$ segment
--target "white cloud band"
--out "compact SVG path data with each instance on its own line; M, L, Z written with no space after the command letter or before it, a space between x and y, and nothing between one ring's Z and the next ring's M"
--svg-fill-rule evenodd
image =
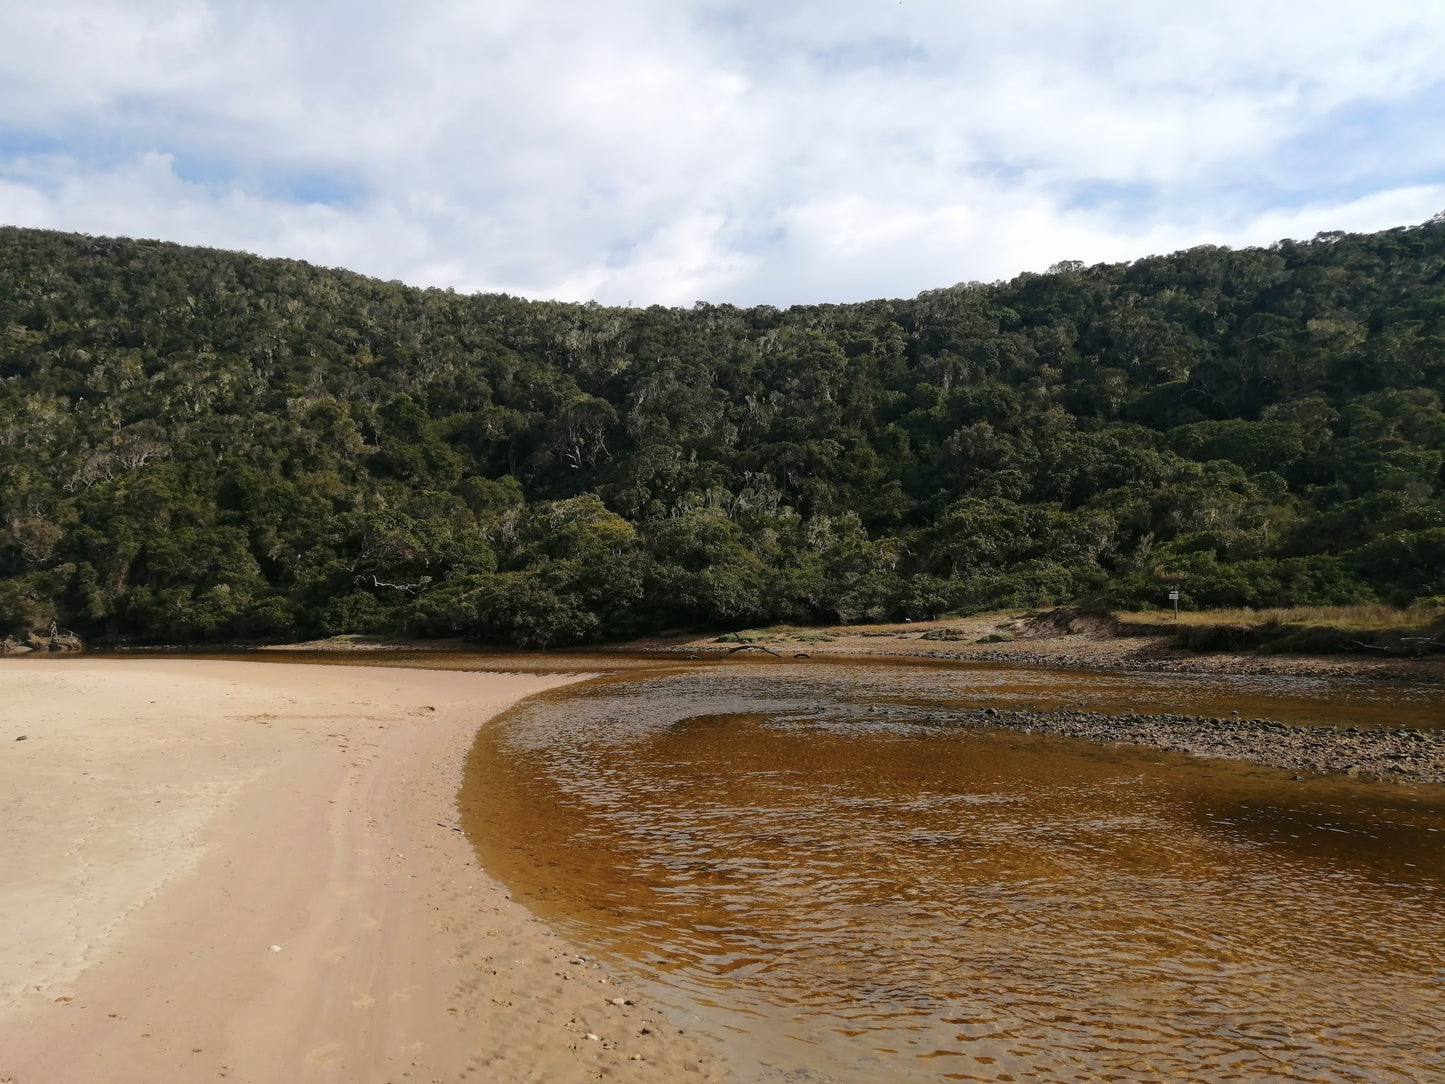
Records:
M1445 39L1445 8L1407 3L1217 4L1194 14L1150 4L1009 3L569 3L276 4L131 1L0 8L0 201L0 221L143 236L292 256L411 282L611 302L796 302L906 295L959 280L996 278L1063 259L1121 259L1201 242L1258 243L1334 228L1368 229L1424 219L1445 206L1445 144L1424 138L1445 99L1436 63Z

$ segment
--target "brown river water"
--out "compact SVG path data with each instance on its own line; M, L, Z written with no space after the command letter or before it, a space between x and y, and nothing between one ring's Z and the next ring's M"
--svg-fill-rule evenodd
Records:
M726 1037L739 1080L809 1081L1418 1081L1445 1080L1445 788L1308 777L1236 763L1017 732L940 726L939 711L985 705L1266 717L1300 725L1445 725L1441 689L1295 679L1035 671L1000 666L741 661L620 672L524 702L478 735L463 796L464 817L485 865L541 916L633 972L648 991Z

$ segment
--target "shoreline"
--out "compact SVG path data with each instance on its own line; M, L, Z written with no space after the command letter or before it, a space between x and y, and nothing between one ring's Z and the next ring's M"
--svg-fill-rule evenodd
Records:
M754 652L785 658L887 658L997 663L1054 669L1344 678L1424 684L1445 684L1445 653L1420 654L1292 652L1257 649L1224 650L1183 647L1174 641L1184 626L1136 624L1064 609L1044 611L1010 611L916 622L822 626L780 626L729 633L688 631L561 648L514 648L475 644L454 638L433 640L392 637L343 636L277 644L177 645L105 649L100 654L142 657L165 654L274 653L293 652L342 655L385 653L450 655L483 654L527 660L539 657L597 656L628 657L668 662Z
M922 622L810 627L785 626L732 634L685 634L647 638L598 648L599 653L644 651L666 657L696 655L703 658L738 652L766 652L785 658L850 658L863 657L999 663L1055 669L1329 677L1428 684L1445 683L1445 653L1411 657L1364 654L1280 653L1257 651L1196 650L1174 645L1174 632L1153 627L1120 633L1118 624L1103 618L1057 610L1045 612L1012 611Z
M76 643L56 653L133 658L180 656L215 657L288 653L345 656L377 654L459 656L481 654L518 660L519 668L530 669L534 659L598 656L663 662L721 657L742 652L761 652L781 658L886 658L997 663L1060 669L1266 676L1304 676L1445 685L1445 655L1437 639L1413 652L1399 650L1422 636L1388 639L1385 646L1357 642L1358 650L1345 651L1288 649L1289 644L1308 640L1323 641L1324 628L1262 624L1254 626L1190 621L1171 623L1166 614L1153 622L1058 607L1046 610L1012 610L934 620L823 626L773 626L735 632L677 631L625 640L552 648L522 648L472 643L455 637L438 639L353 635L280 643L128 644L93 647ZM1336 631L1335 642L1349 636L1377 637L1363 627L1355 634ZM47 657L47 652L25 648L13 657Z
M163 659L75 657L0 661L0 811L8 834L0 877L0 1080L8 1084L123 1084L182 1079L321 1082L398 1080L581 1081L614 1074L638 1082L722 1079L726 1074L703 1036L687 1033L531 915L482 869L459 826L457 803L465 760L478 726L523 697L583 677Z
M1233 760L1291 772L1296 782L1310 775L1333 774L1374 781L1445 785L1445 729L1293 726L1267 719L1230 719L1172 714L1151 715L1129 714L1114 715L1076 710L1045 711L984 708L973 712L931 712L916 720L943 727L998 729L1086 740L1105 745L1134 745L1205 758Z

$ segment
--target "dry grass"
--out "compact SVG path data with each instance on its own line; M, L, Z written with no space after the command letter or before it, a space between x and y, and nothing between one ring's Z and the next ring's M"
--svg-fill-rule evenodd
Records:
M765 644L785 642L820 643L830 642L835 639L834 631L814 628L801 629L793 626L774 626L766 628L745 630L723 634L715 638L714 643Z
M1250 627L1273 626L1325 627L1334 629L1377 632L1398 629L1420 629L1445 620L1445 607L1435 603L1418 603L1408 608L1402 609L1382 604L1326 607L1321 606L1265 609L1229 609L1198 611L1181 611L1178 621L1181 626L1232 625ZM1148 624L1173 623L1172 611L1119 612L1115 616L1122 622Z

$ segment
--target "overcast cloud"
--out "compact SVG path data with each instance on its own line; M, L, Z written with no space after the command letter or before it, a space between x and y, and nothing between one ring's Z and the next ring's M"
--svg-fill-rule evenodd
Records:
M305 259L417 284L611 303L790 303L906 295L964 280L996 280L1066 259L1119 260L1201 243L1255 244L1332 229L1366 230L1422 221L1445 208L1445 6L1436 2L1216 2L1194 11L1155 2L688 2L684 0L376 3L149 0L35 3L0 0L0 223L174 240Z

